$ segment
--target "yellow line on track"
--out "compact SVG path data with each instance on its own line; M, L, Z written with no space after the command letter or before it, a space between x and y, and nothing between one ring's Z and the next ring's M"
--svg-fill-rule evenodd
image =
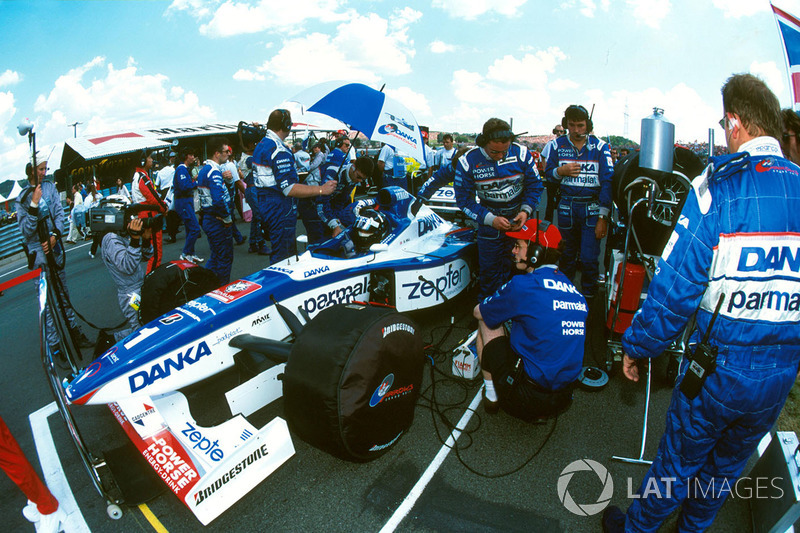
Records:
M152 526L156 532L161 533L168 533L168 531L161 523L158 519L149 508L146 504L140 504L138 507L144 516Z

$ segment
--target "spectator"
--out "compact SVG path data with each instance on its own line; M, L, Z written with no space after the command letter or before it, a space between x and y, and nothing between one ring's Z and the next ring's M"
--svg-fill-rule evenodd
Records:
M296 142L293 146L293 151L295 158L296 164L296 168L298 172L309 172L310 163L311 161L310 154L304 150L302 143Z
M89 184L87 197L84 201L84 206L86 211L99 206L100 201L103 197L97 190L94 182ZM92 232L92 244L88 254L90 258L94 258L101 243L103 235L96 232Z
M437 170L442 167L448 165L451 161L456 151L456 147L454 147L454 143L453 136L449 133L445 133L442 138L443 142L443 147L436 151L435 158L434 170Z
M79 223L76 217L78 216L82 216L85 209L83 206L83 198L80 192L79 186L77 184L72 186L72 197L73 195L72 209L70 217L70 227L68 236L65 242L68 244L75 244L80 233L79 228Z

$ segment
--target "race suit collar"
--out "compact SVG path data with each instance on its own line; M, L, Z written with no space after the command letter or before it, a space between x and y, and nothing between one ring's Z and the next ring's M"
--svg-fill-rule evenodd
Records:
M744 143L739 147L738 152L748 152L751 156L774 155L783 156L779 143L775 138L767 136L761 136L752 139Z
M267 137L274 141L279 145L285 145L284 140L279 137L273 130L268 129L267 132Z
M220 169L219 165L214 161L211 159L209 159L204 162L204 165L209 165L212 167L212 171L219 171Z

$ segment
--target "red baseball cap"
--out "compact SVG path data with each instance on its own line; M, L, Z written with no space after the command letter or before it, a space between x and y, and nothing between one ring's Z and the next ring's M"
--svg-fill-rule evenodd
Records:
M561 239L561 234L557 227L553 224L547 221L536 219L530 219L517 231L506 232L506 236L516 239L526 240L530 242L537 242L545 248L557 249Z

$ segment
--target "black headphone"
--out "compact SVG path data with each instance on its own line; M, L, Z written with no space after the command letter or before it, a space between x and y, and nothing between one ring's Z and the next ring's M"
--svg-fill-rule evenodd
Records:
M292 121L291 116L289 111L285 109L278 109L282 116L281 129L285 131L290 132L292 128Z
M574 115L581 114L584 118L578 120L586 120L587 124L587 133L593 131L593 122L586 108L580 105L570 105L565 111L562 119L561 124L564 129L568 129L567 122L567 114Z
M144 167L146 163L146 160L149 154L148 154L147 150L142 150L141 152L140 163L140 167Z
M487 145L489 141L500 139L508 140L509 139L513 141L515 136L512 131L506 130L499 130L486 134L480 133L476 138L476 143L479 147L483 147Z
M540 231L544 231L546 232L550 224L550 222L543 220L537 220L538 224L536 231L536 242L532 246L530 240L528 242L528 248L526 262L529 267L534 268L543 260L546 253L546 248L541 243L539 237Z

